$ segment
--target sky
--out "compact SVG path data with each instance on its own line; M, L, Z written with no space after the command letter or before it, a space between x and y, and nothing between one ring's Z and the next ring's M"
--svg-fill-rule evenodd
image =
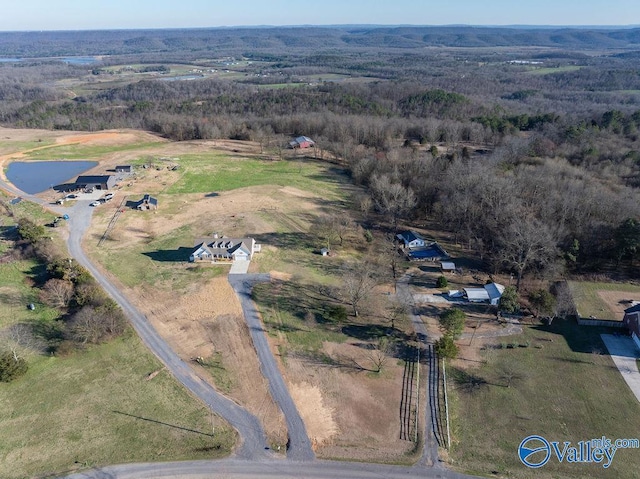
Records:
M157 28L185 28L268 25L337 25L341 24L424 25L447 25L456 24L479 25L640 25L640 0L370 0L315 0L311 1L275 0L56 0L4 0L0 12L0 31L73 30Z

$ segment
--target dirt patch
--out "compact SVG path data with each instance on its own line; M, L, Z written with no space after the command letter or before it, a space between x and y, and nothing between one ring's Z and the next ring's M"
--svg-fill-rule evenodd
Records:
M294 276L290 273L275 271L270 271L270 275L273 280L288 281Z
M397 461L412 450L414 443L400 439L400 423L399 416L402 387L403 366L395 359L389 358L380 374L370 373L357 365L367 367L364 350L351 342L341 344L325 342L322 352L340 364L323 364L312 357L291 355L286 358L286 376L296 378L296 384L290 384L290 389L311 436L323 434L327 438L316 443L316 451L319 457L330 458L348 458L366 461L370 460ZM307 391L318 390L307 397L314 402L305 403L295 390L303 383ZM304 415L315 414L318 410L322 419L308 419Z
M614 313L616 320L622 321L624 315L624 311L631 306L631 300L640 301L640 293L627 292L621 291L606 291L600 290L596 292L600 298L605 302L610 310Z
M153 291L151 287L137 288L138 304L154 326L183 360L190 362L200 375L216 386L220 391L232 397L260 419L272 444L286 444L286 427L284 418L268 392L268 383L261 374L257 357L243 318L239 300L225 277L219 277L195 288L178 298Z
M327 407L323 398L322 393L319 387L304 383L290 383L289 389L292 397L305 424L307 433L315 449L322 445L338 433L338 427L333 417L333 412L331 408Z

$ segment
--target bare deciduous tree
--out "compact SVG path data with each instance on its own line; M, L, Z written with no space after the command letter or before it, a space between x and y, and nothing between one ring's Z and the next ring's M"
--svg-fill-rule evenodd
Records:
M53 307L67 307L73 295L74 290L73 285L70 281L60 279L52 278L45 283L41 291L40 296L41 300L46 304Z
M413 190L409 187L405 187L397 180L393 180L389 174L377 175L372 176L370 184L373 199L377 209L390 218L393 224L394 232L397 228L398 220L415 206L417 201Z
M381 372L384 366L393 350L393 344L385 337L380 337L372 348L367 350L367 359L373 364L373 371L377 373Z
M343 276L343 290L347 301L352 307L353 313L356 318L359 314L360 307L365 300L369 297L373 289L378 283L377 277L373 264L369 261L364 261L360 263L348 265Z
M29 351L41 352L44 346L43 342L34 335L32 325L24 323L19 323L11 326L0 332L0 344L4 347L0 348L10 351L15 361L21 359Z
M499 239L500 247L498 251L498 258L504 265L515 270L517 276L516 289L520 288L521 280L525 272L535 267L539 270L546 268L557 256L556 243L548 227L544 224L536 220L524 219L517 223L513 223L503 229Z

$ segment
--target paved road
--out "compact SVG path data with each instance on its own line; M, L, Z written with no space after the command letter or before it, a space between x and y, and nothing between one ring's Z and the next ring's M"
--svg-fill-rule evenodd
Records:
M236 292L240 300L251 337L259 359L262 374L267 379L272 397L284 414L287 425L289 442L288 440L287 458L300 461L312 461L315 457L305 426L293 401L269 346L267 338L254 302L251 298L251 289L256 282L269 280L269 275L235 274L228 277L230 283Z
M419 464L424 465L439 466L438 451L438 444L434 432L434 420L431 413L433 409L431 402L431 396L429 386L430 382L433 378L429 375L424 383L427 390L426 394L424 422L425 426L424 435L424 445L422 455ZM425 346L425 352L428 347L428 339L427 330L420 316L415 314L414 301L409 288L410 275L405 275L397 281L397 298L401 303L405 304L410 308L411 322L414 330Z
M263 479L267 478L280 479L448 479L474 479L472 477L441 469L427 469L416 467L391 466L374 464L325 461L317 461L306 463L287 461L268 461L262 462L231 460L197 461L155 464L136 464L111 466L68 476L64 479L195 479Z
M602 334L601 337L607 348L616 366L638 401L640 401L640 372L637 365L636 358L640 358L640 352L632 339L626 336L618 336L607 334Z

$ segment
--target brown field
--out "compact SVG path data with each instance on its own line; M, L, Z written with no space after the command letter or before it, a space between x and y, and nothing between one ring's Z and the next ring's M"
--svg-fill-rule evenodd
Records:
M613 312L617 319L623 320L622 319L624 315L624 310L630 307L630 300L640 301L640 292L635 293L631 293L627 291L611 291L601 290L597 292L598 296L606 303L609 309Z

